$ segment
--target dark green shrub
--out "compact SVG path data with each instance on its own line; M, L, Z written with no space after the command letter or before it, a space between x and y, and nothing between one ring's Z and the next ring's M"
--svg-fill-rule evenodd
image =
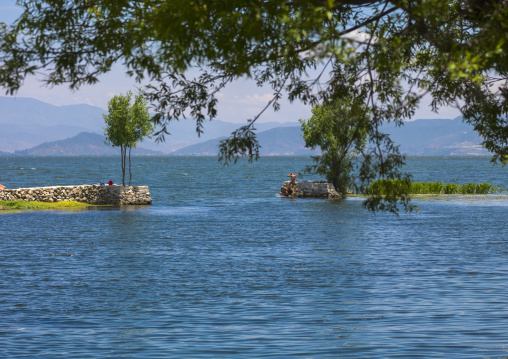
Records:
M457 184L448 183L443 186L443 194L455 194L459 193L459 188L461 187Z

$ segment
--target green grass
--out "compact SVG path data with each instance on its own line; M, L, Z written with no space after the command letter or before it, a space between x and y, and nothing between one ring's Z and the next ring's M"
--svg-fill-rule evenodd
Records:
M442 182L417 182L397 180L376 180L366 190L366 195L386 195L390 193L397 193L403 190L409 194L485 194L502 192L502 188L500 188L488 183L466 183L462 185L449 183L444 185Z
M51 202L40 202L28 201L17 200L13 201L0 201L0 208L11 210L24 210L29 209L44 210L56 209L54 210L63 209L75 209L82 208L90 206L90 204L73 201Z

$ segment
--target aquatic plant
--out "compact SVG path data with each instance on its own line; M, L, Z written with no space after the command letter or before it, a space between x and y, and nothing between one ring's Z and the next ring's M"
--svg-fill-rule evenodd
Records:
M489 183L466 183L462 185L450 183L444 184L441 182L418 182L394 180L389 180L382 179L373 182L367 189L365 194L372 195L387 195L393 192L395 188L405 188L409 194L484 194L501 192L502 188L493 185Z
M39 202L31 201L13 200L11 201L0 201L0 207L12 210L37 209L59 209L80 208L88 206L90 204L73 201L51 202Z
M459 193L460 184L456 184L448 183L443 186L443 194L454 194Z

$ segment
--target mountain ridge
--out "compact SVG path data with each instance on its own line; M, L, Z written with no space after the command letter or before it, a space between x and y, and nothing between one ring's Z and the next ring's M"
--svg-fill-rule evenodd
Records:
M83 132L75 136L67 139L44 143L27 150L19 150L14 152L14 156L39 156L43 157L48 156L120 156L120 152L119 149L105 144L105 136L93 133ZM149 155L163 155L162 152L148 150L141 147L132 148L132 156Z
M82 132L88 132L102 134L105 125L103 115L107 111L98 107L84 104L76 105L56 106L30 98L20 97L0 97L0 151L8 152L29 149L42 143L66 139L77 135ZM168 130L172 135L166 136L166 141L161 143L155 143L155 139L145 139L141 145L147 149L169 153L185 147L217 138L223 136L227 136L242 125L222 121L218 119L204 122L204 133L198 137L195 122L190 120L172 121L168 126ZM276 127L291 126L295 123L268 122L256 124L256 128L261 132Z
M481 146L482 139L474 130L472 126L463 122L461 116L451 119L423 119L405 122L403 126L396 126L392 123L382 126L382 131L388 133L393 141L400 146L401 152L410 155L489 155L488 151Z
M105 111L100 108L88 105L55 106L30 98L22 98L0 97L0 156L28 153L43 155L66 153L73 155L109 155L107 150L98 150L98 138L91 139L87 145L79 138L73 140L80 142L81 150L68 142L64 142L65 150L60 143L53 143L74 138L84 132L102 136L104 121L102 115ZM463 123L461 116L453 119L422 119L405 122L403 126L398 127L391 123L381 126L382 132L388 133L396 144L400 145L401 152L410 155L490 155L481 145L482 140L470 125ZM154 139L147 139L138 145L144 150L162 155L217 155L219 142L242 125L216 120L204 122L204 134L200 137L196 136L194 120L170 122L168 129L173 135L167 137L167 142L155 143ZM318 152L305 148L299 123L294 122L256 123L257 134L261 147L260 155L310 155Z
M303 139L301 130L299 126L283 127L274 128L257 133L257 138L260 145L260 155L270 156L281 155L285 155L306 156L316 154L317 152L305 147L305 142ZM189 156L217 155L220 141L228 137L221 137L198 144L190 146L171 153L168 155L185 156Z

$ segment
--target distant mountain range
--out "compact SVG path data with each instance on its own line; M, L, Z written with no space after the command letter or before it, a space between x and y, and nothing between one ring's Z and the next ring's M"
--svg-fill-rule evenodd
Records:
M452 120L442 119L417 120L406 122L404 126L397 127L393 124L388 124L382 127L382 132L390 134L394 142L400 145L401 152L408 155L446 156L459 155L490 155L480 144L482 140L469 124L463 124L461 116ZM258 133L258 138L261 148L261 155L310 155L318 152L306 148L299 125L294 127L276 128ZM219 143L223 137L181 149L171 153L175 155L217 155Z
M11 152L28 149L43 143L66 139L77 135L82 132L103 134L104 121L103 116L106 111L98 107L87 105L55 106L30 98L0 97L0 151ZM240 125L217 120L209 121L204 123L204 132L199 138L196 132L196 123L191 119L169 123L168 130L172 135L165 135L165 142L155 144L155 139L143 141L142 147L165 153L169 153L182 148L231 134ZM262 131L277 127L295 126L295 122L282 123L272 122L256 124L257 130Z
M54 106L29 98L20 98L0 97L0 156L11 155L49 156L65 155L78 156L102 156L117 155L120 151L104 144L103 127L103 109L88 105ZM489 155L481 146L481 139L470 125L463 124L461 116L452 120L444 119L418 120L406 122L404 126L399 127L389 124L383 126L382 131L390 134L395 143L400 144L401 152L410 155ZM205 122L204 133L201 137L196 136L194 120L170 123L168 130L172 135L166 136L166 143L156 143L152 140L145 140L133 151L132 155L217 155L220 141L241 125L217 120ZM278 123L256 123L257 135L261 148L261 155L310 155L318 152L305 148L299 124L294 122Z
M68 138L84 132L102 133L104 124L102 116L103 110L99 108L87 105L79 105L58 107L29 98L22 98L0 97L0 151L9 152L25 149L47 142Z
M382 131L391 135L392 140L396 143L400 145L401 152L410 155L444 156L457 155L489 155L489 152L480 145L482 141L481 137L474 131L472 126L462 122L462 117L458 117L452 120L442 119L423 119L406 122L403 126L397 127L392 123L383 126Z
M14 155L27 156L111 156L120 155L120 149L105 144L105 136L93 133L82 132L76 136L68 139L45 143L26 150L15 151ZM163 155L163 152L149 150L137 147L131 150L131 155Z
M116 156L120 153L118 148L114 148L105 144L105 137L102 135L83 132L74 137L59 141L47 142L29 149L15 151L14 154L10 153L0 152L0 156L109 156ZM261 147L261 155L309 155L316 151L305 148L305 144L300 134L301 132L299 127L280 127L259 133L258 137ZM165 154L159 151L150 150L142 147L138 147L132 150L132 156L147 155L180 155L201 156L211 155L216 156L218 152L218 146L221 138L208 141L202 144L193 145L180 150L175 151L169 154Z
M260 155L311 155L317 152L305 147L305 142L303 139L301 130L299 126L291 127L280 127L257 133L257 138L260 143ZM227 137L221 137L198 144L189 146L171 153L171 155L217 155L220 141Z

